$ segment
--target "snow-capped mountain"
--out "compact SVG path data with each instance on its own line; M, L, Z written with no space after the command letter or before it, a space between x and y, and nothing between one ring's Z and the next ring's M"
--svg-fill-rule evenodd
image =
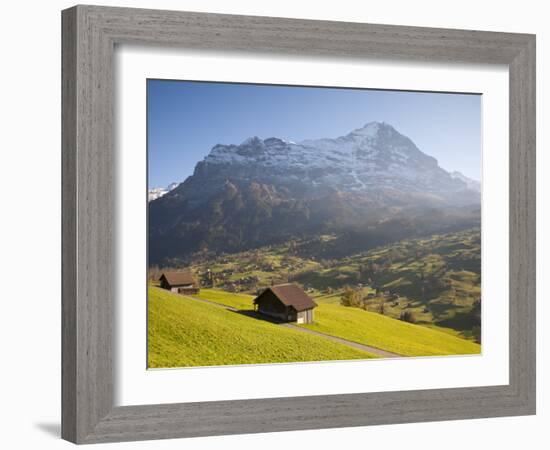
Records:
M148 191L148 200L149 202L163 196L177 187L179 183L173 182L175 183L172 183L166 187L162 187L150 188Z
M200 181L208 178L210 186L215 189L217 184L212 180L258 180L265 184L288 187L301 197L309 198L332 192L379 192L389 190L411 193L429 194L436 200L466 203L475 202L476 195L468 195L469 186L465 180L451 175L439 166L436 159L421 152L411 140L397 132L392 126L384 123L372 122L341 137L304 141L296 143L276 138L261 139L257 137L249 138L239 145L216 145L205 159L197 164L194 174L187 187L192 189L194 180ZM203 190L205 186L196 186Z
M464 208L467 208L468 224L477 219L480 201L479 191L473 190L466 181L440 168L437 160L419 150L413 142L386 123L372 122L341 137L301 141L297 143L273 137L266 139L252 137L237 145L215 145L204 159L197 164L193 174L171 191L150 203L149 225L151 258L157 261L167 258L184 256L196 250L234 251L281 241L296 236L307 236L325 232L346 233L352 230L369 230L369 239L378 242L420 230L420 222L430 229L452 227L464 219ZM390 220L399 220L401 225L387 225ZM389 235L381 239L377 229ZM443 211L434 217L434 210Z

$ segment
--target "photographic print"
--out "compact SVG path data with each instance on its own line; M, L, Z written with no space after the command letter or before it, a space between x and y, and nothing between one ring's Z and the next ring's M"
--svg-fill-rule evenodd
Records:
M481 354L482 337L481 318L481 94L451 93L148 79L147 88L148 235L147 367L152 368L261 364Z

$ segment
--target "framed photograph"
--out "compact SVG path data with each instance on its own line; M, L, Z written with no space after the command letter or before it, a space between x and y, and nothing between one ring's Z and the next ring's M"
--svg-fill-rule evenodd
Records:
M76 6L63 12L63 299L62 436L75 443L88 443L263 432L535 414L535 39L534 35L87 6Z

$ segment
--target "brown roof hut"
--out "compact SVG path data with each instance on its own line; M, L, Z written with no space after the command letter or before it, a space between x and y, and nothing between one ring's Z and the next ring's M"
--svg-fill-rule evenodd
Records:
M264 315L286 322L309 323L313 323L313 310L317 305L300 287L294 284L281 284L267 288L254 300L255 310Z
M175 293L186 294L195 294L199 293L199 287L191 271L180 271L178 272L175 271L171 272L163 272L159 279L161 287Z

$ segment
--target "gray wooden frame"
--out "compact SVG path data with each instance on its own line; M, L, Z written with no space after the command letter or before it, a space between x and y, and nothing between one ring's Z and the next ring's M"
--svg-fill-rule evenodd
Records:
M357 426L380 424L535 414L535 39L533 35L320 21L87 6L76 6L62 12L62 210L62 438L78 443L86 443ZM114 284L113 239L114 193L113 92L113 51L117 43L134 43L200 49L230 50L356 58L374 57L398 59L497 64L505 64L509 67L510 95L510 378L508 385L499 386L231 401L114 407L112 357Z

